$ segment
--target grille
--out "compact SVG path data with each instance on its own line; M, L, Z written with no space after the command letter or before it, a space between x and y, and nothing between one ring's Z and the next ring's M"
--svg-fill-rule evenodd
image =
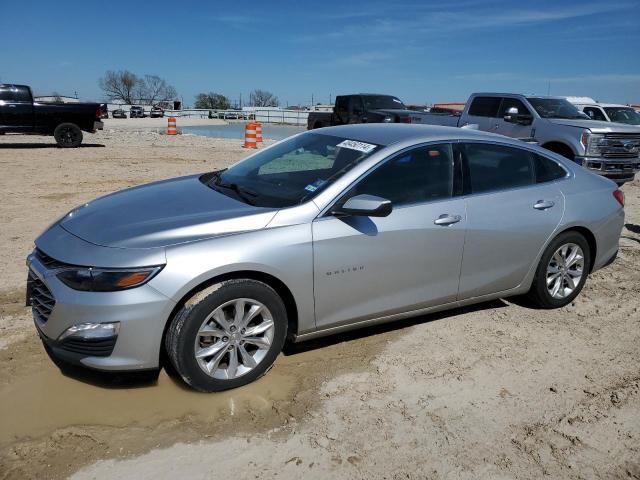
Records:
M48 288L33 272L29 271L28 282L29 299L31 304L33 317L41 324L46 323L55 304L55 300L52 294Z
M111 337L113 338L101 339L91 339L91 340L75 338L68 338L64 340L59 344L59 348L70 352L88 356L92 356L105 357L110 356L114 349L117 337Z
M65 268L71 266L71 265L57 260L48 255L40 249L36 248L35 254L38 259L46 268L51 269L56 269Z
M640 148L640 134L632 133L609 133L605 135L605 139L609 141L610 145L602 149L602 155L606 158L637 158L639 155L638 151ZM631 151L626 147L630 143L636 147Z

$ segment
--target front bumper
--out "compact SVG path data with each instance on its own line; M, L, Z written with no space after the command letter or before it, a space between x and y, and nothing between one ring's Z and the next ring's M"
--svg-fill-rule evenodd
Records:
M50 355L68 362L96 369L114 371L154 369L158 367L163 332L165 324L176 303L149 285L117 292L81 292L69 288L56 277L56 271L48 268L33 254L26 259L31 274L53 300L45 315L36 310L37 302L32 306L35 326ZM60 335L70 327L88 322L93 323L112 323L119 322L119 332L117 336L99 340L85 341L76 338L59 341ZM34 280L27 282L32 285Z
M617 182L627 182L633 180L636 173L640 172L640 158L633 158L615 159L600 157L576 157L574 160L588 170L608 178Z

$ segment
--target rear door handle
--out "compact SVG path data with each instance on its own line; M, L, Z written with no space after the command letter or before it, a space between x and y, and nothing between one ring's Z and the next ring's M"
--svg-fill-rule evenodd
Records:
M533 206L533 208L540 210L545 210L553 207L556 204L552 201L538 200Z
M459 215L441 214L438 218L434 220L434 224L442 226L445 226L457 223L463 218Z

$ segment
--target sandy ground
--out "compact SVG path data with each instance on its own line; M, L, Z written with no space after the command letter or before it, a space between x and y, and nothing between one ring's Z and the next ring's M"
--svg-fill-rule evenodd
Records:
M3 267L0 291L0 478L212 478L231 471L236 478L342 478L365 479L520 478L640 478L640 181L625 186L627 221L616 263L590 276L583 292L572 305L557 311L536 311L509 301L497 301L288 347L269 374L250 386L220 394L206 395L190 392L166 375L139 377L107 377L60 371L46 357L34 331L29 311L22 306L26 272L24 262L35 236L52 221L76 205L102 194L143 182L212 169L229 164L247 154L238 141L189 136L169 137L149 132L111 128L87 138L84 149L59 150L48 137L0 136L0 261Z

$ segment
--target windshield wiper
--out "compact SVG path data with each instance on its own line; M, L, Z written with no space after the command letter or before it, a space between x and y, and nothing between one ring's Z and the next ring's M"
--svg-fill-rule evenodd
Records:
M218 187L225 188L231 190L237 194L240 198L250 205L255 205L255 202L249 197L256 197L259 195L252 191L240 186L236 183L230 182L223 182L219 173L214 178L213 184Z

